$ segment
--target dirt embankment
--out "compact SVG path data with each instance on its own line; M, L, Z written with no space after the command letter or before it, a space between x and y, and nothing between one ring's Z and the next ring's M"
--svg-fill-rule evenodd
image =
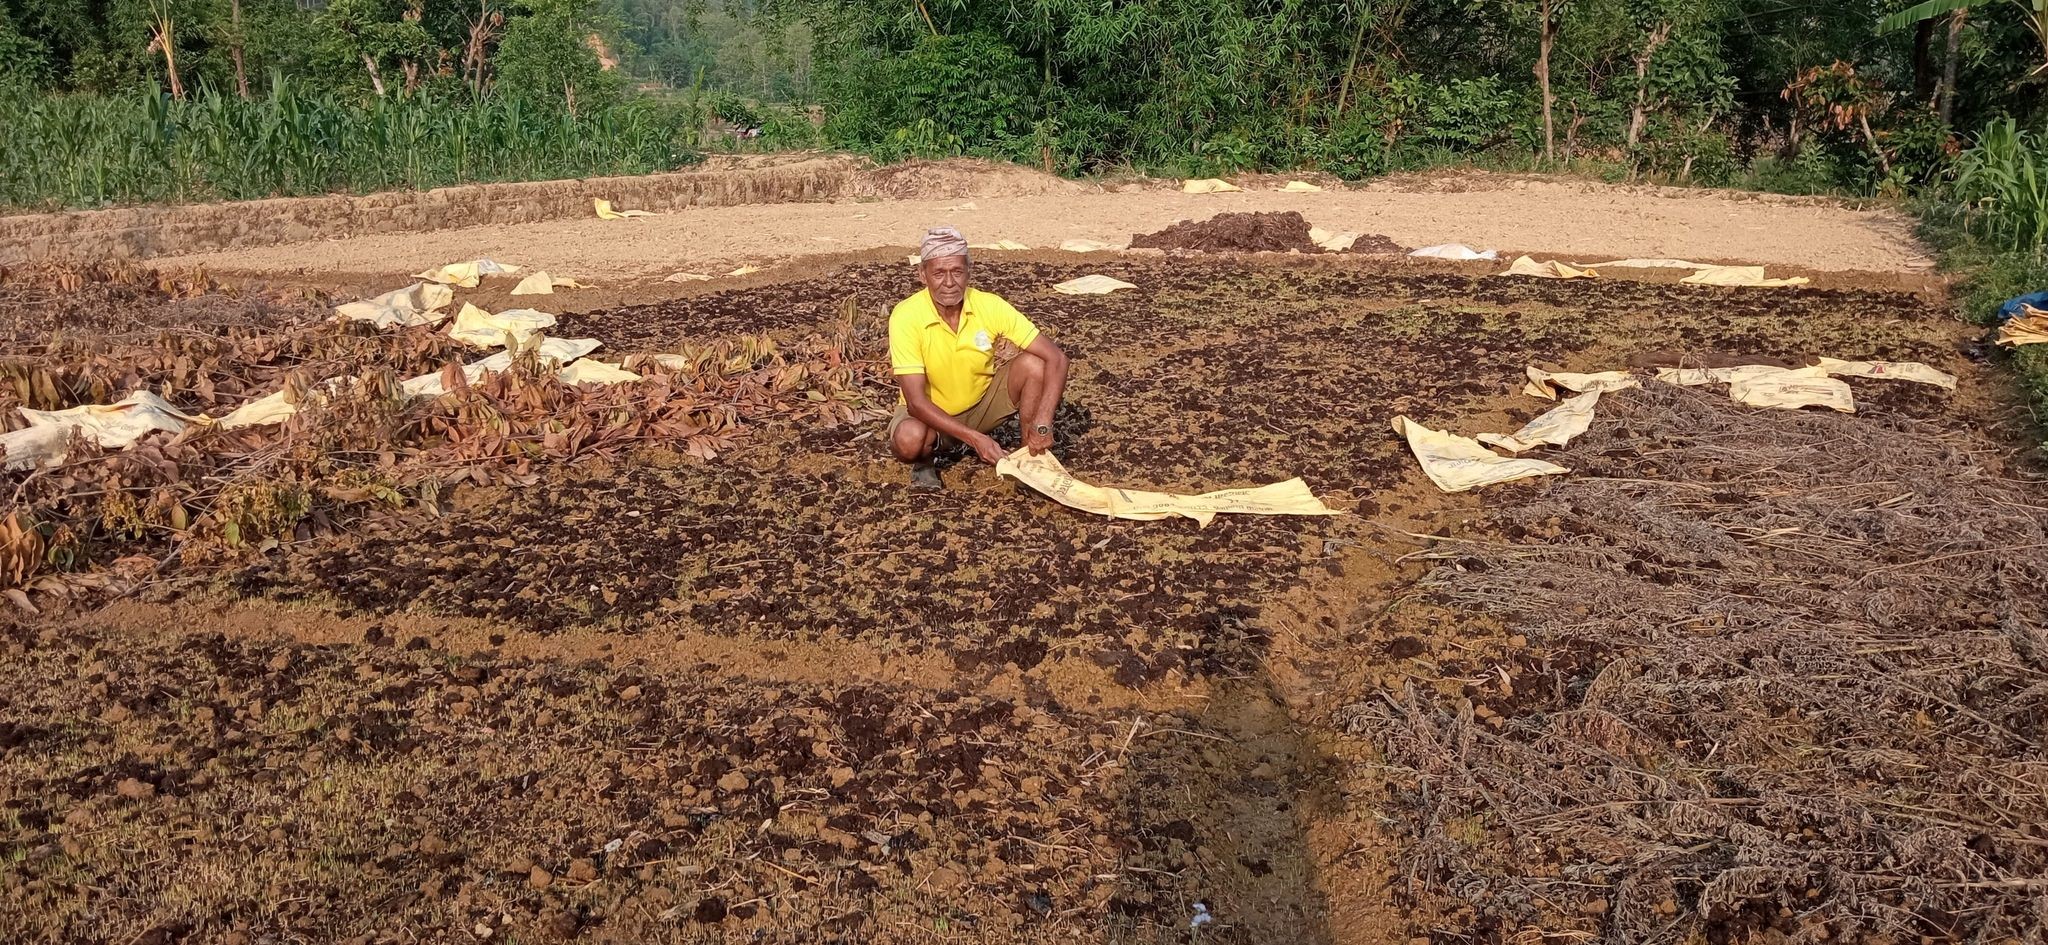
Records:
M1019 167L972 160L913 162L881 168L855 156L820 154L717 160L690 171L630 177L466 185L428 190L278 199L179 206L159 206L0 216L0 264L44 260L137 259L382 234L412 233L590 218L594 199L607 199L618 207L663 212L688 208L872 198L1011 196L1077 192L1081 186Z

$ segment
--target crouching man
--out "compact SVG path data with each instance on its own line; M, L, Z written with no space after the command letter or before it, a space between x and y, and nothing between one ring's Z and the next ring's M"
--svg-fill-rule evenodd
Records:
M1069 362L1064 352L1002 297L972 288L967 242L956 228L942 227L930 230L922 242L918 276L925 289L895 306L890 317L890 357L902 398L888 428L888 440L896 458L912 466L911 483L917 488L944 488L933 459L937 450L954 442L964 444L979 458L994 465L1006 453L988 433L1009 416L1019 416L1023 447L1038 455L1053 444L1053 417L1066 385ZM996 341L1007 339L1022 353L1004 365L995 364Z

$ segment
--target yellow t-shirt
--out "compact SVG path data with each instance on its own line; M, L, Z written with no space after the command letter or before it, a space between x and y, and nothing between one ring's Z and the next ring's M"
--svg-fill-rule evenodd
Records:
M965 412L982 398L994 374L993 353L996 339L1007 338L1020 349L1028 347L1041 333L1035 325L1000 296L969 287L966 292L957 333L946 325L926 289L894 306L890 319L890 352L895 376L925 374L930 398L938 408L954 416Z

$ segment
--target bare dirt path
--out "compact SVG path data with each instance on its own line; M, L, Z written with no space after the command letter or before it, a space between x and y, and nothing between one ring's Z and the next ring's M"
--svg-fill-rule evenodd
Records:
M1853 209L1832 201L1665 188L1614 186L1582 181L1465 173L1395 178L1361 188L1302 194L1266 189L1215 195L1190 195L1145 184L1067 194L805 203L694 208L643 219L605 222L592 218L341 239L163 258L171 266L202 264L219 271L320 278L342 275L395 276L451 260L490 257L585 280L639 280L689 270L716 276L743 265L766 266L809 257L914 245L926 226L957 224L978 244L1009 240L1049 249L1069 239L1090 239L1121 246L1133 235L1227 211L1298 211L1322 229L1382 234L1410 247L1448 242L1591 261L1598 257L1679 257L1709 262L1741 262L1822 271L1925 273L1933 264L1911 234L1910 221L1894 211Z

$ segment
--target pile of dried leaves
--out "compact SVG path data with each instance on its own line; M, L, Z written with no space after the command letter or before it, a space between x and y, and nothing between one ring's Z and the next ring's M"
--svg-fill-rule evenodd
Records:
M1785 935L1785 941L2036 941L2048 927L2048 512L2040 485L2007 478L1981 464L1981 442L1898 419L1747 410L1701 394L1656 385L1603 401L1599 423L1558 461L1577 471L1496 509L1484 533L1433 545L1438 564L1424 583L1439 604L1498 617L1507 633L1526 634L1536 658L1469 675L1463 699L1411 690L1346 710L1349 728L1376 741L1394 770L1410 894L1420 905L1502 938L1530 930L1635 942L1675 942Z
M764 422L853 423L882 417L881 325L852 312L836 329L782 342L763 336L718 340L633 360L645 380L632 384L564 386L530 354L508 370L469 384L459 366L479 355L430 328L381 331L324 317L324 304L308 304L302 311L242 319L212 331L144 324L127 331L39 332L35 342L15 341L0 362L0 430L22 426L16 407L51 409L115 401L131 390L148 389L190 413L215 415L281 388L300 393L300 411L283 424L226 431L197 424L178 434L154 433L127 450L108 452L77 443L67 463L29 473L12 473L10 495L0 510L0 585L18 605L32 606L22 588L58 595L121 582L87 566L120 558L143 575L174 558L188 563L331 531L363 509L435 504L454 483L530 476L534 464L643 445L665 445L707 460ZM446 393L428 398L405 397L399 380L441 370ZM142 279L139 306L170 304L176 297ZM216 304L264 307L263 300L213 298ZM17 314L0 298L0 322ZM316 383L330 395L309 396Z

